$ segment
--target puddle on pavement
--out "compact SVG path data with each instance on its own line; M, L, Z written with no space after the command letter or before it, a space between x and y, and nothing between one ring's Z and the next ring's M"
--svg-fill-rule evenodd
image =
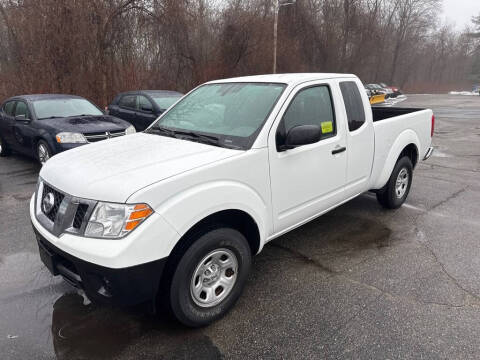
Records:
M289 240L290 244L301 248L305 245L315 247L317 253L331 253L369 248L383 248L391 245L391 230L383 224L374 220L346 215L342 212L341 216L335 216L335 214L327 214L314 221L303 226L290 234L285 235L284 239ZM293 245L293 241L298 242Z
M3 354L26 354L30 352L38 354L38 358L51 358L55 355L59 359L105 359L168 358L195 359L201 354L213 359L222 357L220 352L205 333L204 329L191 330L165 317L151 315L144 306L122 309L92 304L84 305L82 297L70 286L59 277L53 277L43 265L36 253L24 252L0 257L0 359L4 359Z
M202 358L220 358L221 354L217 348L201 329L187 329L171 320L147 314L144 309L116 309L92 304L84 306L82 297L76 294L67 294L60 297L53 306L52 323L52 331L54 350L58 359L82 358L87 359L136 358L141 353L143 357L146 352L156 358L167 358L198 359L200 353ZM283 246L294 249L303 254L308 254L336 271L342 261L338 259L346 254L353 257L367 249L381 251L392 244L391 230L377 221L346 215L342 212L342 216L326 215L277 240ZM270 252L268 245L265 252Z
M198 358L199 354L204 358L221 358L220 352L206 335L202 334L202 329L193 330L185 328L171 320L147 314L144 308L124 309L118 309L91 304L87 306L83 305L82 297L76 294L65 294L58 299L53 306L52 323L53 346L55 354L58 359L99 359L136 358L142 353L142 357L155 358L172 358L191 359Z
M334 212L323 216L276 240L271 244L273 248L277 247L290 252L297 257L302 257L310 262L314 263L323 270L331 273L340 272L357 264L372 256L372 249L375 253L384 251L395 242L391 230L383 224L374 220L346 215L343 211L339 217Z

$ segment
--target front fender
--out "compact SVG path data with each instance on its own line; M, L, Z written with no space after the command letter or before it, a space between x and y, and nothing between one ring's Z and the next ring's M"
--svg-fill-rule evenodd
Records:
M268 216L267 205L259 194L251 187L243 183L225 180L205 183L194 186L176 194L162 203L155 211L157 212L182 236L191 228L200 221L208 216L223 210L240 210L245 212L253 218L259 228L260 240L260 250L265 242L267 231Z
M53 154L57 154L57 143L55 137L45 129L39 129L35 137L34 141L32 141L32 150L35 155L36 153L36 148L38 141L43 140L44 140L53 152Z
M391 174L400 154L406 146L410 144L414 144L417 149L417 155L420 148L420 141L416 133L412 129L407 129L400 134L396 139L391 147L389 152L385 160L381 171L374 184L373 189L379 189L383 187L387 182Z

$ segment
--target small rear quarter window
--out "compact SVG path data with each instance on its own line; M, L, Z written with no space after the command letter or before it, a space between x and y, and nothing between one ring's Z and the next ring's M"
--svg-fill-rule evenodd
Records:
M353 81L349 81L345 82L341 82L340 86L346 110L348 123L349 131L354 131L361 127L365 122L365 112L364 107L360 93L357 84Z

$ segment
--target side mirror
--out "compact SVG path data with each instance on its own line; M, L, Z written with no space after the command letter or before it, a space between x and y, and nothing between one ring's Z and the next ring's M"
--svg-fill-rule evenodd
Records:
M151 106L145 105L141 107L141 110L149 112L152 112L153 110Z
M27 119L25 115L16 115L15 118L16 121L21 121L25 122L26 121L30 121L30 119Z
M321 127L318 125L299 125L291 128L287 134L286 139L284 145L280 146L280 150L283 151L305 145L312 144L318 142L321 138Z

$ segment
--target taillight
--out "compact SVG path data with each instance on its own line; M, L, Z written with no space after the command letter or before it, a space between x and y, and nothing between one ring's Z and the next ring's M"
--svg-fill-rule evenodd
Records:
M431 124L431 137L433 137L434 133L435 121L435 117L436 116L432 115Z

